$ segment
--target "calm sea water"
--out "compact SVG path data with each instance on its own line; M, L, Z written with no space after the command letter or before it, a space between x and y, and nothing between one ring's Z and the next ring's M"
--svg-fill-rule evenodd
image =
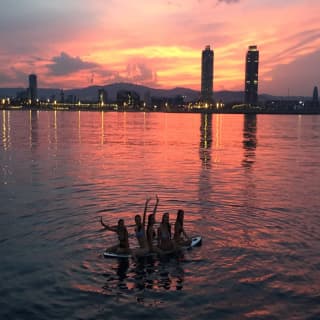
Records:
M0 254L0 319L301 319L320 319L320 314L320 116L220 115L140 113L0 111ZM116 235L102 230L98 220L101 215L109 224L115 224L120 217L125 219L127 225L132 225L135 214L142 213L145 199L156 194L160 197L157 221L163 212L169 211L173 223L178 207L185 210L185 229L191 235L203 235L203 245L185 253L183 257L139 262L102 258L103 249L116 242ZM129 227L131 246L136 245L132 227Z

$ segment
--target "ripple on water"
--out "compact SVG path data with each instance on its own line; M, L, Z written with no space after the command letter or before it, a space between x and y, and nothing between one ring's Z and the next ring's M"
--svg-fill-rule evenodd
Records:
M139 319L144 318L175 319L318 319L320 314L319 287L320 270L319 253L320 228L318 192L319 184L317 173L319 162L314 155L319 154L318 131L319 117L290 117L227 115L204 116L193 114L70 112L20 112L5 113L6 127L14 127L0 143L1 165L3 177L1 185L0 240L1 259L0 319ZM152 200L148 213L153 209L155 193L159 195L160 201L156 218L158 224L164 211L169 211L172 224L178 208L185 208L185 229L189 235L201 234L203 238L203 246L187 252L180 259L135 261L122 261L103 259L102 250L118 241L115 234L103 231L98 221L101 215L108 224L115 224L120 217L125 219L127 225L133 225L135 213L142 214L146 197L151 196ZM134 228L129 226L130 242L135 247Z

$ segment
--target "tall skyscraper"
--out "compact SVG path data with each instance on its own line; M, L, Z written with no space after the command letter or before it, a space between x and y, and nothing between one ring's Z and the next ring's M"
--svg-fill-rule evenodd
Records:
M256 45L253 46L250 46L246 55L246 59L245 80L245 95L244 102L247 104L256 105L258 101L258 74L259 56L259 52Z
M29 77L29 98L32 104L36 103L37 97L37 76L34 74L30 74Z
M214 54L213 50L211 50L209 45L204 48L206 49L202 51L202 62L201 83L201 100L206 103L211 103L213 100L213 70Z
M315 86L313 91L312 106L314 107L318 107L319 105L318 89L318 88L319 87Z

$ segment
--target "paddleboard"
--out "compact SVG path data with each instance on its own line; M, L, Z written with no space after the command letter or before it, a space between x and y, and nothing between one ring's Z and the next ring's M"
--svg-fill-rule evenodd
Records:
M200 246L202 242L202 237L200 236L196 236L191 238L191 243L190 245L185 248L188 249L192 248L196 246Z
M129 253L118 253L106 251L102 254L107 258L129 258L133 256ZM202 242L202 237L200 236L196 236L191 238L191 244L187 246L184 246L183 249L190 249L196 246L200 246ZM154 253L149 253L145 255L143 256L145 257L157 255Z
M130 258L131 256L131 254L127 253L129 254L123 253L118 253L105 251L104 254L103 252L104 257L113 258Z

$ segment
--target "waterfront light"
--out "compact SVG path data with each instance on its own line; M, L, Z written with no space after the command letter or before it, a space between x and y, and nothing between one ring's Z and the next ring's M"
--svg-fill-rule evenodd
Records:
M222 108L224 107L224 103L222 102L218 102L217 101L216 106L217 109Z

